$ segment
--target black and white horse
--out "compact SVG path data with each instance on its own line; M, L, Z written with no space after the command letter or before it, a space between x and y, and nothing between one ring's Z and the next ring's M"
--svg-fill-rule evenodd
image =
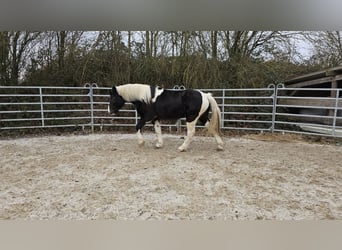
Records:
M181 118L186 118L187 134L185 141L178 149L181 151L187 150L192 138L195 133L195 126L198 120L207 128L209 133L215 137L218 150L223 150L223 141L219 135L221 123L221 119L220 110L215 100L210 93L205 93L201 91L189 89L183 90L170 90L144 84L127 84L113 87L110 93L110 100L108 110L109 114L114 114L118 112L127 101L133 103L140 117L140 119L136 126L139 145L145 144L141 132L146 122L153 122L157 138L156 148L163 147L163 141L161 135L161 129L159 120L175 120ZM208 118L210 108L212 112L211 119Z

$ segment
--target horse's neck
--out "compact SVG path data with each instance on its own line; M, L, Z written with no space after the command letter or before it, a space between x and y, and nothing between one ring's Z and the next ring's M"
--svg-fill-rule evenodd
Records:
M117 90L120 96L121 95L126 101L130 102L141 101L147 103L151 102L151 92L150 87L149 85L139 84L125 84L127 85L122 85L117 87Z

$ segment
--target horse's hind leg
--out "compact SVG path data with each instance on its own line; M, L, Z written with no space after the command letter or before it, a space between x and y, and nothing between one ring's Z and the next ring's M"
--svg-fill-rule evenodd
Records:
M209 117L209 107L201 116L199 119L199 120L201 123L203 125L208 129L210 121L208 115ZM211 131L211 132L215 139L217 144L217 150L223 150L223 142L220 136L217 131Z
M163 146L163 142L161 134L161 128L160 124L158 120L157 119L154 123L154 128L157 135L157 136L156 148L161 148Z
M223 149L223 143L222 139L218 133L216 132L214 132L213 135L217 143L217 149L218 151L222 151Z
M217 150L219 151L223 150L223 144L224 144L222 140L222 139L217 131L211 131L210 135L211 133L214 137L216 141L217 145ZM209 121L210 123L209 119L204 125L207 129L209 126Z

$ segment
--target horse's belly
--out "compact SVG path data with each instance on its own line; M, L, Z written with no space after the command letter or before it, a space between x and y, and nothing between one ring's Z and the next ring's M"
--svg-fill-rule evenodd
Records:
M160 112L158 115L159 118L162 119L175 119L184 118L186 116L185 111L181 110L174 110L170 109L168 110L163 111L165 112Z

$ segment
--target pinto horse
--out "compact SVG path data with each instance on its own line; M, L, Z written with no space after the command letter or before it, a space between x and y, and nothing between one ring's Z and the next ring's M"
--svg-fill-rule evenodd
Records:
M221 120L220 110L215 100L210 93L205 93L199 90L190 89L182 90L171 90L145 84L124 84L126 85L115 86L111 89L108 110L109 114L116 114L126 102L131 102L135 107L140 117L139 121L136 125L138 144L143 146L144 142L141 132L146 122L152 122L157 136L156 148L161 148L163 145L163 140L161 134L160 120L175 120L182 118L186 118L187 135L183 144L177 149L180 151L186 151L195 133L195 126L198 120L207 128L209 133L213 135L217 143L217 150L223 150L223 142L219 134L220 130ZM209 121L209 112L210 108L212 112L211 118Z

